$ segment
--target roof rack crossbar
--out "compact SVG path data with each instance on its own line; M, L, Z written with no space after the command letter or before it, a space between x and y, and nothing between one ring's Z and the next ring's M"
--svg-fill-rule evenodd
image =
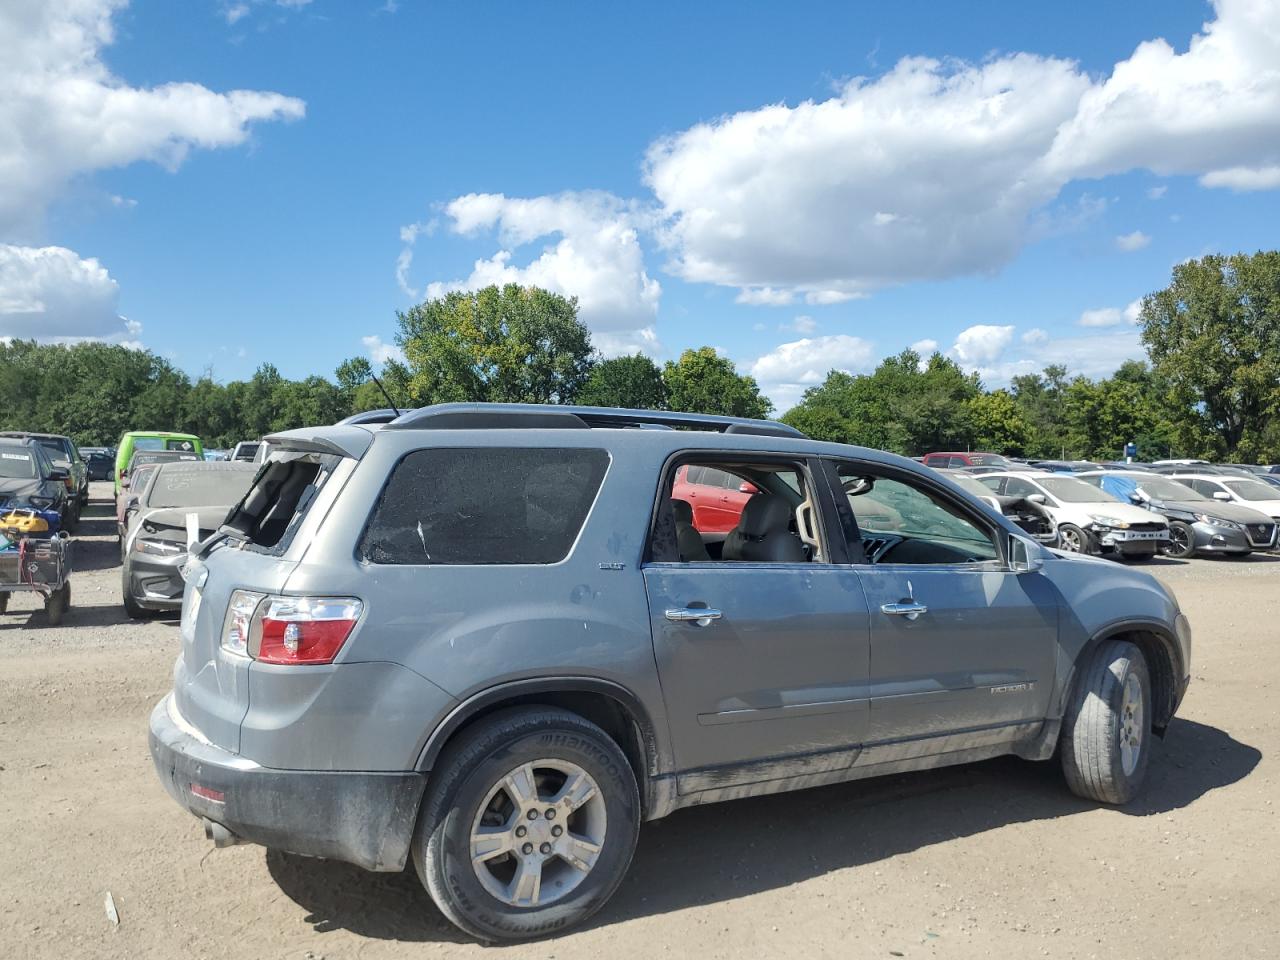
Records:
M407 412L387 425L387 429L480 429L507 428L580 429L588 427L631 427L706 430L726 433L803 439L806 435L789 425L776 421L663 411L636 410L564 405L459 403L434 405Z

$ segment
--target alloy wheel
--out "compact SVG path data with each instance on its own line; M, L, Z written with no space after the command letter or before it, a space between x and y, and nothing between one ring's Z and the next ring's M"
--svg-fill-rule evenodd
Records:
M1145 731L1145 712L1141 684L1136 674L1130 673L1125 679L1122 698L1118 733L1122 767L1126 776L1131 776L1137 767L1143 746Z
M473 823L470 838L470 854L475 874L487 891L501 902L518 907L542 907L568 896L592 870L604 844L607 824L605 799L594 779L578 765L558 758L528 762L506 773L488 792Z

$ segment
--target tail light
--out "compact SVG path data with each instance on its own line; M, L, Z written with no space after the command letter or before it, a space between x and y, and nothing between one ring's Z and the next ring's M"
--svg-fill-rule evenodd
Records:
M222 646L231 652L250 656L260 662L278 664L327 664L334 660L359 620L363 609L363 603L356 598L336 597L301 597L269 596L248 591L235 591L232 595L223 629Z

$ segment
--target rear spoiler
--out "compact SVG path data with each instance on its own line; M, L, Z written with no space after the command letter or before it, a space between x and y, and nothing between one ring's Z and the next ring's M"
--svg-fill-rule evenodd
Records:
M272 452L278 450L339 456L352 459L360 459L368 449L374 437L373 432L361 426L351 425L335 425L331 426L301 428L266 436L263 441L271 446Z

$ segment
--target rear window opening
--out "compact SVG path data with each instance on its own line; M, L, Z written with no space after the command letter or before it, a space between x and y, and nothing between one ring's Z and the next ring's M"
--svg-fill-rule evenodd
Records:
M410 453L396 466L379 498L360 543L359 552L365 561L381 564L427 565L446 564L553 564L566 558L576 541L602 483L610 460L607 452L597 449L559 448L433 448Z
M266 551L283 552L321 487L340 458L329 455L286 454L268 463L259 470L249 491L229 515L221 531Z

